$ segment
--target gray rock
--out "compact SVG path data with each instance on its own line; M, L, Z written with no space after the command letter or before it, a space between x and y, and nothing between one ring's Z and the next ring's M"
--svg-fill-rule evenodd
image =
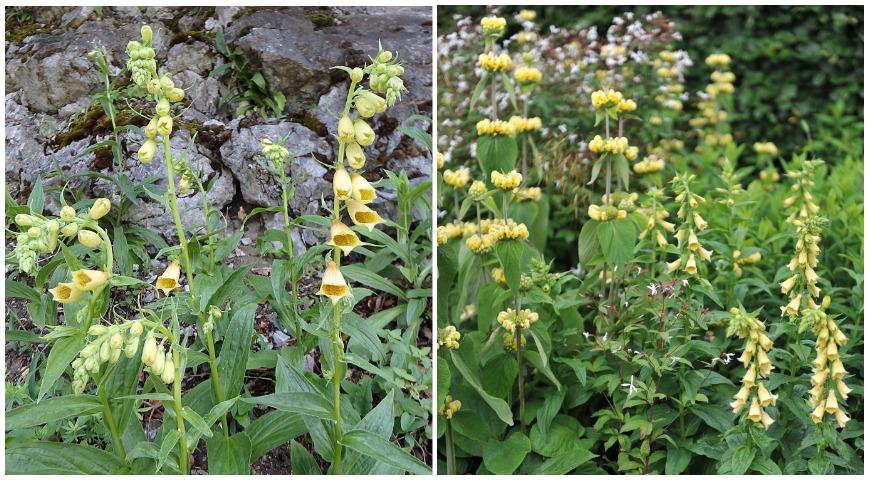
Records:
M327 163L331 161L332 151L326 141L304 126L289 121L274 125L264 124L232 130L231 138L219 149L224 163L238 180L243 198L246 202L263 207L278 205L281 200L280 188L274 174L271 173L266 159L259 155L261 149L260 140L267 138L275 141L282 137L286 138L285 145L294 157L290 163L288 174L297 184L295 199L289 204L294 212L310 212L312 202L315 206L322 194L331 190L331 184L322 178L328 171L315 160L315 155Z

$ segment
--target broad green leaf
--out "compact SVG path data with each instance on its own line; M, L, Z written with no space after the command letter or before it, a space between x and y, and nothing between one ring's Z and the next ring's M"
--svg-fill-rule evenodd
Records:
M509 406L504 400L494 397L486 392L481 385L479 381L469 368L465 364L461 357L453 351L450 351L450 358L453 364L466 381L474 388L485 402L489 405L502 421L508 425L513 425L513 415Z
M42 215L45 201L45 195L43 187L43 181L40 175L33 184L27 203L30 213Z
M170 455L181 437L180 431L173 429L168 432L163 438L160 448L159 453L157 469L159 471L169 458Z
M322 474L319 466L314 458L308 450L296 441L290 441L290 448L291 473L295 475L318 475Z
M240 398L242 402L262 405L274 408L278 410L305 415L328 420L333 420L331 403L322 396L316 393L296 392L291 393L276 393L263 396L246 398Z
M40 402L27 405L10 410L6 414L5 430L8 431L45 424L69 417L83 415L88 415L100 412L102 407L100 400L96 396L77 394L49 398Z
M601 254L601 249L597 234L597 228L602 223L594 220L589 220L582 226L578 240L578 247L579 261L581 265L586 266L593 260Z
M371 432L363 430L353 430L343 435L340 443L348 448L375 459L380 462L403 470L412 474L427 475L432 473L432 469L415 457L401 449L393 443Z
M605 221L600 223L596 230L596 234L605 259L610 265L622 265L632 260L634 251L636 236L634 225L628 218Z
M701 419L709 426L720 432L725 432L733 426L735 416L729 410L716 405L706 405L698 404L692 406L690 410Z
M499 260L503 268L506 281L511 290L515 292L519 291L522 272L521 265L521 260L524 247L522 241L514 239L515 240L502 240L496 244L495 250Z
M491 171L507 172L515 168L516 159L518 154L518 147L514 137L485 135L478 137L476 147L476 155L486 178L488 183Z
M449 367L449 365L445 359L439 357L437 360L437 377L436 400L436 405L443 405L446 396L449 392L451 381L451 373Z
M371 271L363 265L358 264L354 264L340 267L341 271L344 276L367 287L377 289L393 295L403 300L407 298L405 293L391 282L380 275Z
M72 336L64 337L57 340L53 344L47 360L45 371L43 375L37 400L39 402L47 394L52 390L54 385L67 368L83 348L85 343L85 334L79 333Z
M39 292L25 284L17 281L7 279L5 282L5 294L6 298L19 298L34 302L39 302L41 299L41 295Z
M250 465L252 460L252 442L245 432L240 432L228 437L221 435L216 435L206 441L208 457L208 474L213 475L247 475L251 473Z
M749 445L741 445L733 454L731 458L731 470L730 474L739 475L743 475L748 470L754 459L756 454L756 447Z
M247 304L236 308L232 314L226 334L222 343L217 361L217 366L224 389L224 398L229 398L237 396L241 390L244 383L244 376L247 360L251 347L251 341L253 333L253 326L254 316L257 306L256 304Z
M273 449L307 432L303 415L275 410L259 417L251 423L245 431L252 443L252 449L251 460L254 461Z
M512 434L504 441L489 441L483 448L483 460L484 464L489 471L498 475L508 475L513 474L531 450L530 441L525 435L517 431Z
M536 468L533 473L536 475L566 475L581 465L598 456L590 452L588 448L580 444L576 444L571 446L565 451L545 461Z
M691 452L681 447L676 447L668 443L667 450L667 455L665 467L665 473L668 475L678 475L683 473L691 460Z
M94 475L121 474L125 473L126 467L117 457L105 451L93 447L69 443L45 442L34 442L8 446L5 450L5 475Z

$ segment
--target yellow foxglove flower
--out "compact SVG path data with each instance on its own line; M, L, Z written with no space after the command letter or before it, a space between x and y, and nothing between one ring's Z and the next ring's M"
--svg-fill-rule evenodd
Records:
M827 378L828 372L826 369L821 369L814 373L814 374L811 378L812 385L822 385Z
M842 410L838 409L835 413L835 417L838 424L840 428L843 428L850 419Z
M89 211L89 217L94 220L98 220L104 216L110 211L111 207L110 201L106 198L98 198L92 206Z
M792 275L791 277L780 283L782 293L787 294L794 286L797 280L797 275Z
M165 366L165 362L166 358L163 351L162 347L158 347L156 351L152 363L150 367L152 373L158 376L162 374Z
M152 335L148 335L145 341L141 358L144 363L149 366L153 363L156 358L157 350L157 345L155 340Z
M151 162L156 152L157 144L153 139L148 139L140 148L137 153L137 157L141 163L147 164Z
M78 238L79 242L89 248L97 248L102 242L100 236L94 232L89 230L79 230L78 233Z
M365 120L358 118L353 122L354 136L355 141L362 146L369 146L375 141L375 133Z
M839 410L839 406L837 401L836 396L833 390L830 390L825 403L825 413L834 413Z
M689 238L688 245L687 245L689 249L695 251L699 249L700 248L700 244L695 234L694 230L690 230L689 233Z
M748 348L744 349L743 353L738 360L742 363L743 363L745 368L748 368L753 358L753 353L755 353Z
M847 400L848 398L848 394L852 391L842 380L838 380L837 382L837 386L836 387L839 394L843 399L843 400Z
M77 289L74 283L60 283L54 288L48 290L53 296L53 300L59 303L67 303L74 302L80 299L84 291Z
M111 273L97 270L81 269L72 273L74 287L79 290L86 291L92 291L106 284L111 276Z
M827 344L826 353L829 361L833 362L839 359L839 355L836 343L834 342L828 342Z
M347 171L340 166L335 172L333 180L333 190L335 198L339 200L347 200L351 197L353 186L351 178Z
M377 224L382 222L380 215L363 203L352 198L347 200L346 205L352 220L355 225L362 225L366 227L371 231Z
M173 383L175 376L175 366L169 352L167 352L163 370L160 376L161 380L166 384L170 384Z
M693 275L697 273L697 268L695 260L694 254L690 254L688 260L686 264L685 271L690 274Z
M352 142L347 144L346 149L346 155L350 166L356 169L361 169L365 164L366 158L364 153L360 145L356 142Z
M678 259L674 261L667 264L667 269L668 273L672 273L678 270L681 264L682 260L678 258Z
M814 423L817 424L821 422L825 412L825 406L823 402L820 402L812 412L811 414L811 418Z
M798 294L792 298L788 305L784 309L785 313L792 317L797 316L800 305L802 294Z
M753 398L750 408L748 416L749 419L756 422L760 422L762 418L762 411L759 405L757 398Z
M354 125L350 118L346 115L343 115L339 120L338 125L338 133L339 139L343 142L347 143L355 141L355 134Z
M835 380L841 380L847 373L843 365L842 361L838 357L833 363L831 369L831 375Z
M143 128L144 136L145 134L146 139L153 140L157 137L157 129L158 117L154 116L156 117L152 117L148 124Z
M761 422L764 426L767 430L774 422L773 418L769 416L767 412L762 410L762 413Z
M350 290L344 278L339 269L334 262L330 261L324 273L322 283L317 295L323 295L329 297L334 305L342 298L346 296L350 296Z
M183 99L185 94L184 90L180 88L174 87L167 94L167 99L171 102L178 102Z
M353 173L351 176L352 186L352 198L362 203L366 204L372 202L376 197L376 191L364 177L357 173Z
M756 369L752 365L746 372L744 376L741 381L745 385L754 385L756 380Z
M762 349L766 351L771 349L773 345L773 343L766 334L762 333L760 333L758 337L758 342Z
M758 395L759 401L762 407L766 407L771 405L775 406L778 395L772 395L766 388L763 383L758 383Z
M163 273L157 279L155 285L157 289L162 291L164 295L168 295L175 289L180 287L179 281L180 275L180 267L178 259L172 261Z
M356 233L340 221L338 220L333 220L330 231L331 233L331 237L328 243L330 245L339 248L343 253L345 255L349 254L355 247L361 244L361 242Z

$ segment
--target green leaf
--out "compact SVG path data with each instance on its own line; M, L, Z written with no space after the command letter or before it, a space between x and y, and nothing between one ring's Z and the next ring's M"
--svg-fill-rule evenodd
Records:
M523 243L519 240L514 239L512 240L505 240L499 241L496 245L495 250L499 260L503 268L506 281L511 290L515 292L519 291L522 273L521 264L521 259L523 251Z
M290 450L291 472L297 475L318 475L322 474L321 470L313 456L308 450L296 441L290 441Z
M244 376L247 360L251 347L251 340L253 333L253 324L254 316L257 306L256 304L246 304L233 312L226 334L222 343L217 361L217 366L224 389L224 398L229 398L237 396L241 390L244 383Z
M7 446L5 450L5 475L68 475L72 474L91 475L122 474L126 469L122 462L115 456L105 451L93 447L69 443L45 442L33 442L29 443Z
M507 172L515 168L515 165L518 154L518 147L514 137L485 135L477 138L476 147L476 155L484 173L484 178L489 179L491 171Z
M610 265L622 265L632 260L634 251L636 236L634 225L628 218L601 222L596 230L596 234L605 259Z
M624 155L621 154L614 157L614 170L616 174L620 179L622 181L622 185L625 186L629 185L629 163L627 159Z
M363 430L353 430L342 435L340 443L346 447L375 459L380 462L400 469L413 474L426 475L432 474L432 469L415 457L409 454L391 442L371 432Z
M531 446L528 437L517 431L512 434L504 441L491 441L483 446L483 460L484 464L489 471L498 475L508 475L513 474L531 450Z
M769 458L760 456L755 458L749 468L752 471L758 472L764 475L782 475L783 473L777 464Z
M366 286L389 293L403 300L407 298L405 293L388 280L380 275L370 270L363 265L359 264L343 266L340 269L342 274L351 280Z
M88 415L100 412L102 406L100 401L97 397L89 395L67 395L47 399L38 403L30 404L10 410L6 414L5 430L8 431L45 424L73 416Z
M252 450L251 459L254 461L275 448L286 443L291 439L295 438L307 432L307 428L305 424L303 415L275 410L259 417L250 424L245 431L252 443Z
M471 97L470 105L468 113L469 117L475 112L475 106L487 84L487 80L490 75L485 70L474 90Z
M239 432L227 438L222 435L216 435L209 439L206 444L208 456L208 474L213 475L248 475L252 472L250 466L252 459L252 442L245 432Z
M668 475L679 475L687 468L692 457L691 452L683 448L668 444L667 451L667 455L665 467L665 473Z
M42 215L43 213L45 197L43 186L43 181L41 176L39 176L34 183L30 194L28 198L27 203L30 213Z
M580 264L588 267L589 263L601 254L601 249L597 234L598 226L602 223L595 220L589 220L582 226L578 241L578 255Z
M451 374L448 362L443 358L439 357L437 360L437 377L436 400L436 405L443 405L445 398L449 391L451 383Z
M699 404L692 406L690 410L697 416L703 420L707 425L723 433L733 426L734 417L728 410L716 405L703 405Z
M300 392L289 392L285 393L276 393L263 396L246 398L240 398L242 402L262 405L274 408L278 410L300 414L328 420L332 420L332 405L322 396L316 393Z
M591 453L587 447L579 445L574 445L564 452L545 461L536 468L533 473L536 475L565 475L572 471L581 465L598 456L598 455Z
M184 419L203 435L207 437L212 437L211 428L200 415L188 406L183 406L182 413Z
M454 366L465 379L478 393L483 399L493 410L502 421L508 425L513 425L513 415L509 406L504 400L491 396L484 390L479 381L466 365L460 356L451 350L450 353L450 358Z
M748 470L754 459L756 454L756 448L753 446L745 444L738 448L733 454L731 458L731 470L730 474L737 475L743 475Z
M41 296L39 292L25 284L14 280L6 280L5 285L5 294L7 298L18 298L25 299L31 302L38 302L41 300Z
M37 402L41 401L42 398L52 390L54 385L85 345L85 334L79 333L74 335L61 338L54 342L48 357L39 392Z

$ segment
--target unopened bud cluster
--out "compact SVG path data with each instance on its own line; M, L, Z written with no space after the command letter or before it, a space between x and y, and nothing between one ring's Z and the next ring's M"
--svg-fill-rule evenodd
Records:
M438 412L441 416L448 420L452 419L453 415L461 409L461 402L458 400L454 400L449 394L445 398L445 402L439 407Z
M456 330L455 326L450 325L438 332L438 344L448 349L459 349L459 342L461 338L461 334Z
M489 135L498 136L511 136L515 134L515 127L511 122L507 121L483 119L476 123L476 129L479 136Z
M793 180L791 188L792 194L784 200L783 207L789 210L790 214L786 221L790 223L794 223L804 220L809 217L818 214L820 208L813 197L812 190L815 186L814 178L817 173L817 169L824 163L820 160L804 160L801 164L800 169L787 171L787 177Z
M353 80L354 75L358 76L362 73L369 73L369 87L374 91L384 94L387 108L393 106L407 90L401 77L404 73L404 68L398 63L398 59L389 51L380 50L375 58L373 64L364 71L359 73L359 69L355 69L351 75Z
M516 116L512 116L509 120L509 122L513 127L515 132L520 133L531 132L540 130L542 127L542 123L540 117L533 117L529 118Z
M539 314L528 309L524 309L517 311L509 307L508 309L499 313L497 317L498 323L506 330L512 333L516 331L517 328L523 329L527 329L539 319Z
M820 252L821 230L826 223L825 219L818 217L812 217L804 221L797 221L797 236L795 244L794 255L787 266L792 273L787 279L780 283L781 293L789 295L789 301L787 305L781 308L782 313L794 319L802 312L802 305L807 304L814 307L813 299L818 297L820 293L817 283L820 278L814 269L818 264L818 256Z
M676 215L682 222L675 236L677 240L677 246L682 250L680 258L668 264L668 273L674 273L682 267L685 272L691 275L696 275L698 271L696 260L696 256L702 261L710 261L712 252L703 248L696 234L708 229L708 224L697 211L698 206L705 202L704 198L692 192L690 188L691 182L695 179L694 175L683 174L674 178L672 182L674 191L677 195L674 200L681 205Z
M72 363L74 373L72 386L75 393L82 393L88 381L89 374L94 375L99 372L102 365L107 363L114 364L118 362L122 353L128 358L133 358L138 351L143 327L141 321L128 321L121 324L107 326L99 325L92 325L88 331L89 340L78 356Z
M159 377L165 384L172 384L175 379L175 367L171 351L171 344L169 352L164 349L164 341L158 342L153 331L147 334L144 344L141 359L152 375Z
M810 390L811 420L817 424L822 422L826 414L832 414L841 429L850 419L840 407L839 400L846 401L851 390L845 383L843 379L847 374L839 354L839 347L847 344L848 340L833 320L824 310L830 305L830 297L826 296L822 302L821 308L811 308L804 312L804 316L810 319L816 339L816 349L817 355L813 363L813 374L811 378L812 387Z
M457 189L464 188L468 183L470 179L470 170L466 167L461 167L455 170L448 169L443 172L442 176L445 183L450 186Z
M522 182L523 178L521 174L515 170L506 173L502 173L497 171L492 171L490 176L491 183L497 188L501 190L510 191L517 189Z

